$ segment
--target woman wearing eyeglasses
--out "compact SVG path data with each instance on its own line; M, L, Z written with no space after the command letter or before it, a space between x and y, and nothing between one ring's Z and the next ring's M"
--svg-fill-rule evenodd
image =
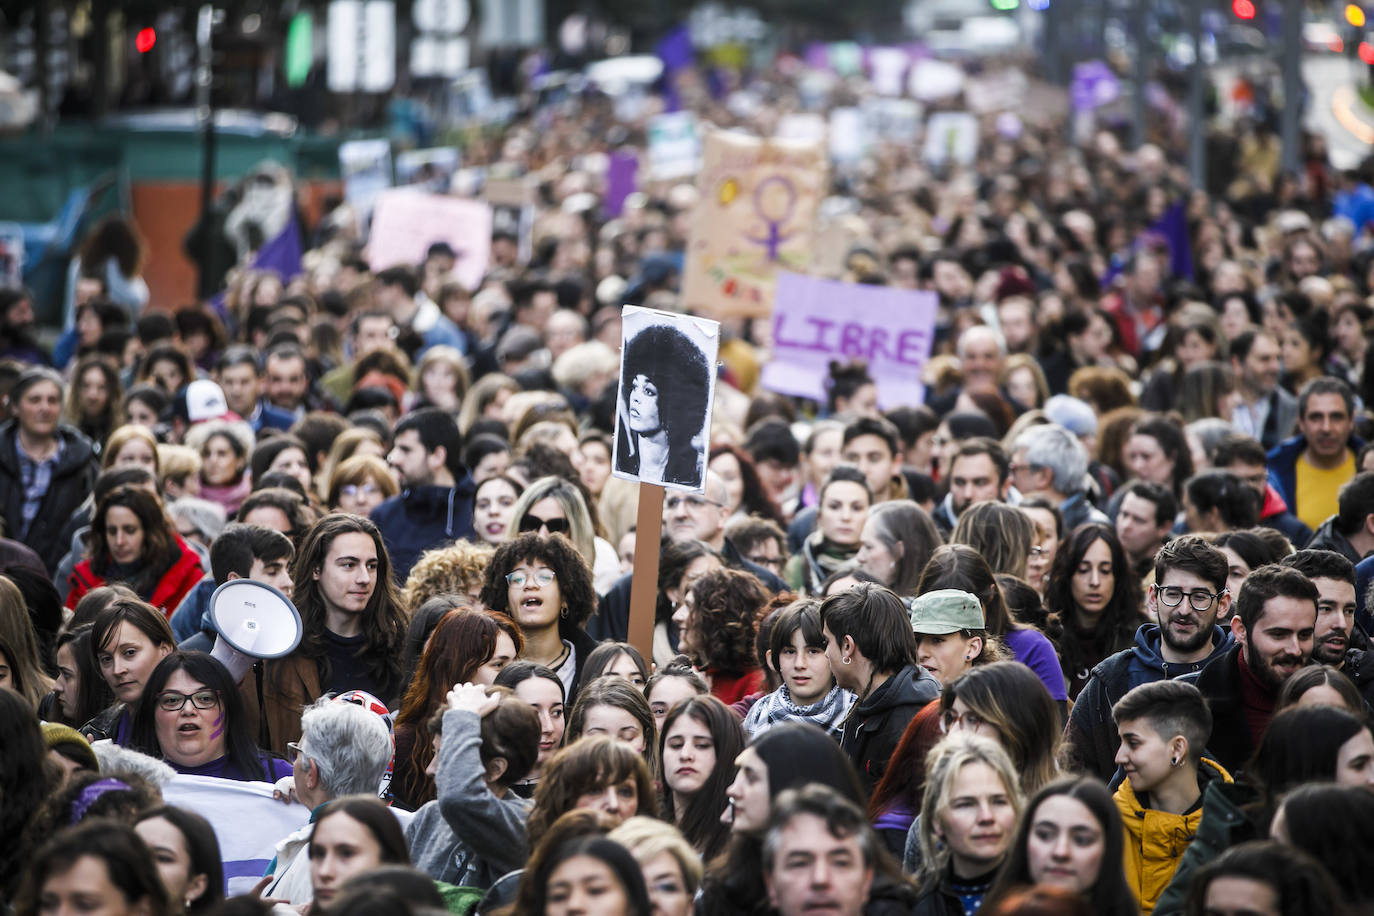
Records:
M346 513L367 516L375 507L398 493L399 489L393 473L381 458L370 454L360 454L346 459L335 467L330 476L327 490L329 506L335 510Z
M512 511L508 535L534 533L544 537L560 533L571 542L593 573L593 581L597 594L604 594L620 577L619 559L615 548L607 541L596 534L598 523L582 490L576 485L560 477L548 476L536 480L521 494Z
M588 656L598 645L582 627L596 608L597 600L588 566L567 538L525 533L499 547L488 566L480 600L488 609L511 616L519 626L526 642L519 658L542 665L556 672L566 688L568 705L574 701L580 674Z
M133 747L163 760L181 774L215 777L234 780L272 782L293 772L288 764L257 749L237 686L227 669L217 660L204 653L174 651L154 667L133 718Z

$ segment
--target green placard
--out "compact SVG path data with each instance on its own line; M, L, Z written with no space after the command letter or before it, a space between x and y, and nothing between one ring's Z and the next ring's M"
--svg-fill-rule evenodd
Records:
M307 11L298 12L292 19L287 32L285 55L285 69L287 85L292 88L299 88L305 84L313 63L313 15Z

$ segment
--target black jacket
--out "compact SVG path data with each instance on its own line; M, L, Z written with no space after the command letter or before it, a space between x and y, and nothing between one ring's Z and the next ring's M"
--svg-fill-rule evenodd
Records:
M459 539L472 539L476 533L473 524L473 501L475 489L471 476L465 472L454 487L424 486L411 488L377 506L369 515L384 538L393 568L393 576L398 583L404 583L414 565L425 551L448 545Z
M1252 756L1253 744L1245 712L1239 662L1241 647L1238 643L1222 655L1213 659L1196 674L1185 675L1179 680L1194 683L1206 698L1213 717L1213 727L1207 745L1207 756L1218 762L1234 775L1240 771Z
M1201 670L1210 661L1224 654L1233 645L1229 632L1220 627L1214 627L1213 652L1202 662L1190 665L1171 665L1162 659L1160 627L1148 623L1137 630L1135 643L1132 647L1107 657L1094 667L1071 712L1066 733L1073 769L1081 769L1108 782L1116 772L1117 733L1112 717L1112 708L1128 691L1141 684L1178 677Z
M841 744L855 766L867 792L871 793L884 774L887 766L908 724L920 709L940 694L940 683L924 668L907 665L856 705L844 723Z
M1306 549L1318 549L1332 551L1340 554L1350 560L1352 564L1358 564L1364 557L1360 555L1345 535L1335 529L1336 516L1332 516L1323 522L1306 545Z
M50 575L54 572L70 544L61 539L61 530L92 490L99 469L91 443L75 429L64 424L59 426L57 433L62 442L62 455L53 471L51 484L40 504L38 512L22 541L42 558ZM0 496L6 535L20 540L24 497L19 457L17 453L17 421L11 419L0 426Z

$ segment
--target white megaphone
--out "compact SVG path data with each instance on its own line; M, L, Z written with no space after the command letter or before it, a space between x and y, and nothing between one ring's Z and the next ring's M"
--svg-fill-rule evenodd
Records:
M284 594L270 585L250 579L239 578L228 581L218 587L211 596L208 614L217 634L211 655L227 667L237 684L257 660L282 658L294 651L302 640L303 628L298 610Z

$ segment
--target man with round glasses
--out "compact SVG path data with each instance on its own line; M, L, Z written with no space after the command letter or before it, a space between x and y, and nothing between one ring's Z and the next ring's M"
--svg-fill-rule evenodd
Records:
M1116 732L1111 715L1112 707L1131 689L1144 683L1174 678L1201 670L1211 660L1225 654L1233 644L1231 633L1217 623L1230 618L1232 597L1226 587L1229 566L1224 554L1198 536L1185 536L1167 542L1154 557L1155 583L1148 590L1146 608L1157 623L1141 625L1136 634L1135 645L1103 660L1093 670L1070 715L1068 735L1075 759L1085 770L1107 781L1115 774Z

